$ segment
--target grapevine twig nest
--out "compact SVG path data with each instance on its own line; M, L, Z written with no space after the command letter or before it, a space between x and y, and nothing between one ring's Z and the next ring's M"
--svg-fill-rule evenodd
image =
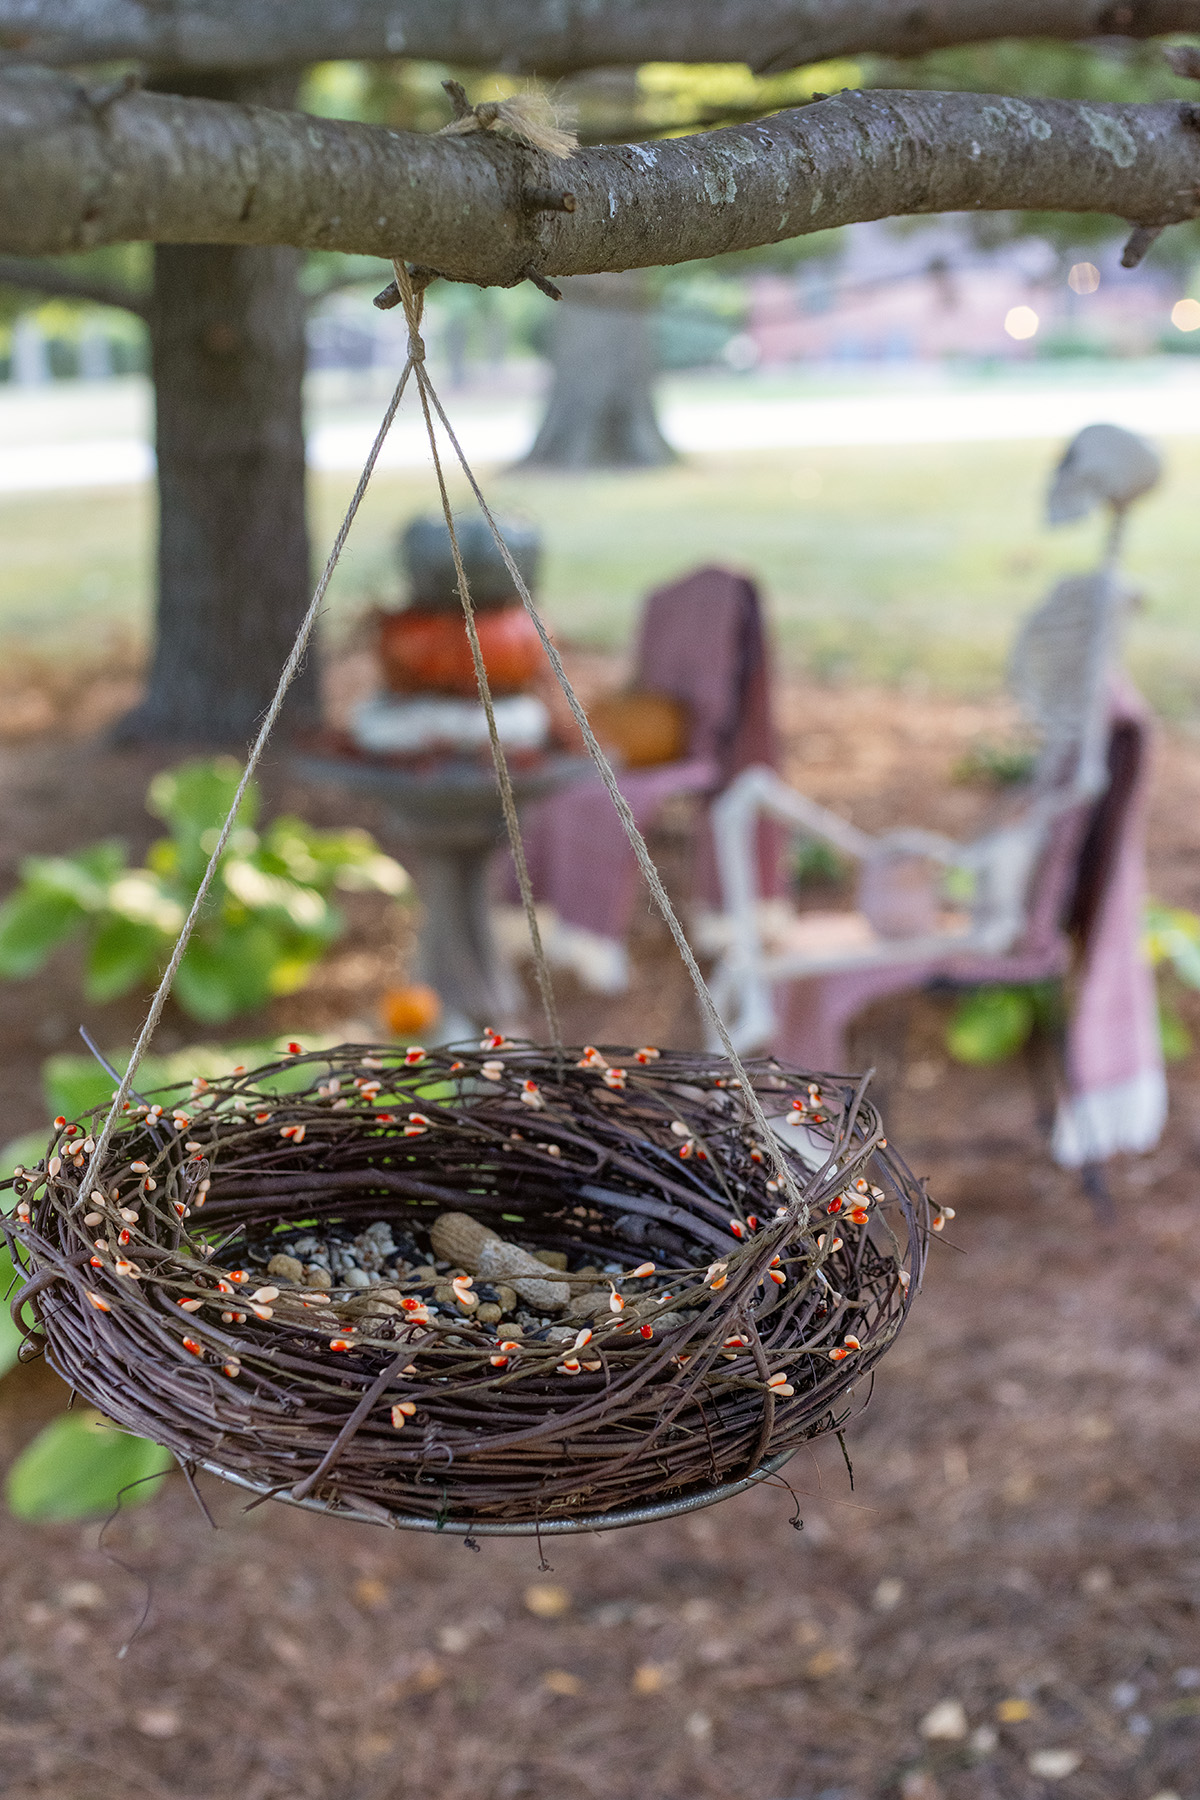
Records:
M389 1524L507 1530L621 1523L642 1505L693 1506L768 1467L847 1416L849 1395L896 1336L920 1276L928 1216L924 1192L885 1141L876 1111L850 1081L755 1062L750 1075L778 1142L762 1145L728 1066L710 1055L625 1049L549 1051L491 1036L480 1050L342 1046L170 1090L128 1110L87 1193L79 1192L93 1147L88 1122L58 1124L42 1165L16 1174L9 1228L28 1253L27 1280L13 1311L64 1379L119 1425L166 1445L186 1468L201 1466L263 1493ZM804 1200L790 1205L775 1162L781 1149Z

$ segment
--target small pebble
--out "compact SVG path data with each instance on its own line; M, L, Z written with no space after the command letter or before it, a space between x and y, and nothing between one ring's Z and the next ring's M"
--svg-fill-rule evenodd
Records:
M272 1256L267 1265L267 1273L272 1277L292 1285L299 1285L304 1280L304 1267L296 1256L281 1253Z
M498 1324L503 1317L502 1308L497 1304L486 1302L477 1307L476 1317L479 1322L486 1325Z
M568 1265L568 1259L565 1252L549 1250L536 1250L532 1252L536 1259L550 1267L565 1271Z
M452 1286L447 1283L439 1282L434 1289L434 1298L438 1305L453 1306L457 1304L457 1297Z
M957 1741L966 1737L968 1730L967 1716L961 1701L956 1698L948 1698L937 1703L920 1721L919 1729L922 1736L931 1741Z
M1032 1752L1028 1759L1028 1767L1033 1774L1051 1780L1065 1779L1079 1768L1083 1759L1078 1752L1065 1748L1052 1748Z
M359 1289L371 1287L370 1276L366 1271L356 1266L352 1266L344 1269L342 1277L342 1285L350 1288Z
M509 1286L501 1284L496 1287L497 1301L504 1313L512 1313L516 1311L518 1304L518 1296L515 1290Z
M327 1291L332 1288L333 1283L328 1270L316 1264L310 1264L304 1271L304 1284L311 1289Z

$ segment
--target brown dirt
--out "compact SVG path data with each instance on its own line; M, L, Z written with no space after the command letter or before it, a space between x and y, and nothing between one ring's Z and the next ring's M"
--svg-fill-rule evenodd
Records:
M547 1542L545 1571L536 1546L387 1535L266 1506L247 1514L234 1491L204 1482L215 1533L175 1477L156 1502L108 1529L0 1524L0 1756L12 1800L308 1800L576 1800L876 1800L1200 1799L1200 1354L1200 1089L1195 1058L1172 1071L1172 1122L1157 1154L1113 1170L1118 1226L1099 1230L1074 1180L1046 1162L1020 1070L965 1071L945 1061L937 1002L882 1007L862 1024L862 1054L902 1055L906 1074L892 1096L892 1135L958 1218L935 1252L924 1296L848 1436L857 1481L851 1493L836 1443L797 1457L787 1472L804 1529L782 1484L685 1521L623 1534ZM784 695L792 775L869 826L900 818L966 832L989 802L946 776L971 739L1003 730L1002 709L793 684ZM32 735L0 748L0 836L7 875L23 855L121 831L140 844L152 831L139 806L153 758L106 752L90 737ZM73 960L64 955L42 981L4 989L2 1135L40 1123L36 1064L72 1038L80 1013L106 1043L127 1038L138 1007L79 1008ZM300 1031L371 1013L405 946L385 908L365 905L318 987L263 1024ZM568 1030L579 1037L695 1039L695 1014L658 929L638 927L639 990L621 1003L564 994ZM1154 891L1178 904L1200 905L1194 838L1200 749L1180 736L1162 748L1152 840ZM0 1454L5 1462L63 1402L56 1379L41 1367L17 1369L0 1387ZM280 763L267 775L270 799L332 822L331 797L301 790ZM929 1739L919 1723L946 1699L965 1708L968 1737ZM1079 1767L1056 1782L1029 1761L1046 1750L1075 1751ZM116 1654L136 1624L150 1583L150 1618L122 1660Z

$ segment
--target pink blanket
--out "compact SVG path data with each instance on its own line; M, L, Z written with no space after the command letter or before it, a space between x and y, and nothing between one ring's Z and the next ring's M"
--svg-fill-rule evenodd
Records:
M1153 975L1142 950L1142 917L1145 895L1145 822L1150 770L1151 725L1145 707L1132 688L1122 678L1113 682L1110 706L1109 788L1099 801L1061 815L1036 876L1025 938L1011 953L996 957L964 956L820 977L788 986L783 1024L773 1048L783 1060L818 1069L841 1069L848 1063L843 1032L853 1016L874 1000L941 978L966 983L1019 983L1066 976L1068 1019L1064 1052L1064 1082L1054 1127L1053 1152L1058 1163L1071 1168L1102 1161L1120 1151L1145 1151L1157 1143L1166 1118L1166 1093Z
M776 745L770 719L764 635L757 592L752 581L712 566L651 594L644 609L634 683L637 688L671 695L687 707L691 730L687 757L677 763L619 773L619 783L641 830L651 827L667 800L681 792L714 796L743 768L757 762L776 763ZM624 942L639 886L636 865L618 817L597 776L569 787L523 814L522 830L536 898L553 906L564 923L604 938ZM697 848L696 897L720 904L711 835L705 826ZM515 895L510 863L505 887Z

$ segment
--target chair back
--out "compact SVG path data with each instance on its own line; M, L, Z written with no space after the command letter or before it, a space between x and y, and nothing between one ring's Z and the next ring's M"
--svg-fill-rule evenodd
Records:
M642 618L634 681L637 688L670 695L685 707L689 723L688 757L711 758L717 767L719 788L750 763L775 763L776 745L770 719L764 631L757 589L750 580L718 567L707 567L649 595Z

